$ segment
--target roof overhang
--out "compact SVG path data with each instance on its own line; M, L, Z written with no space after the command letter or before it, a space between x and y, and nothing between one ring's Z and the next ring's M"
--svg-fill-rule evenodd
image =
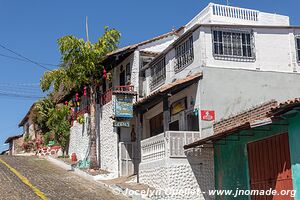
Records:
M23 134L19 135L17 135L9 137L8 137L4 143L9 143L13 140L23 137Z
M202 72L198 72L183 79L179 79L171 83L165 85L151 94L136 102L134 105L135 108L139 108L141 110L145 110L150 108L156 105L160 102L161 102L163 97L168 94L175 94L191 85L199 80L202 76Z
M19 127L23 126L28 120L31 113L35 105L35 103L33 103L30 108L26 115L24 117L20 122L18 126Z
M281 103L276 107L270 110L272 111L267 114L270 116L279 116L287 113L293 111L300 111L300 98L296 98L296 99L286 101L286 102Z
M221 140L229 136L233 135L242 131L264 126L271 124L273 122L271 118L265 118L265 119L253 121L254 122L247 122L239 125L235 127L216 134L210 136L197 141L184 146L185 151L186 150L188 149L197 147L208 144L213 144L220 140ZM240 134L239 136L244 136Z

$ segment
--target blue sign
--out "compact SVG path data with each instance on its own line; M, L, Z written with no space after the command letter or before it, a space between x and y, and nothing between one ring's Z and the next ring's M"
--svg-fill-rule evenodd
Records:
M133 99L134 95L126 94L115 94L114 105L114 113L116 118L133 118Z

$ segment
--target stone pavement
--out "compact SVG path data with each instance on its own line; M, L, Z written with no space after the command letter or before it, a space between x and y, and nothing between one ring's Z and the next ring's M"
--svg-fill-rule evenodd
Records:
M114 194L98 183L84 179L76 175L72 172L69 172L54 165L45 160L34 157L22 157L0 156L0 158L28 179L30 183L40 190L48 199L59 200L97 200L123 200L127 198ZM13 173L4 165L0 162L0 199L7 200L13 199L18 200L31 200L40 199L33 191L31 188L26 185Z

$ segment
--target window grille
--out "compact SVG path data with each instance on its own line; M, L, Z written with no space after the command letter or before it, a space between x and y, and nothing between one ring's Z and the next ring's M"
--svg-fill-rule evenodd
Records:
M254 46L251 33L240 32L228 31L214 30L213 33L213 52L214 56L226 57L241 58L254 58L254 56L253 49L254 51Z
M296 45L297 59L299 63L300 61L300 36L297 36L296 39Z
M192 36L177 46L175 48L175 53L176 61L174 69L176 73L177 72L180 71L192 62L194 58L193 43L193 38Z
M155 89L157 87L162 84L165 80L166 76L165 57L164 57L158 61L153 65L151 67L151 82L150 86L151 90Z

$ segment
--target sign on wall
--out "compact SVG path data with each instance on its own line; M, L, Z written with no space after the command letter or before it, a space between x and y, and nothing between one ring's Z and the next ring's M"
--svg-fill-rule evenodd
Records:
M171 115L174 115L186 109L187 107L186 98L182 98L184 99L179 99L181 100L177 101L172 104L171 105L170 111Z
M213 110L201 110L201 120L206 121L211 121L215 120L215 111Z
M128 121L114 121L113 124L114 127L130 127L130 122Z
M133 116L133 100L134 96L129 94L115 94L114 105L114 114L116 118L132 118Z

